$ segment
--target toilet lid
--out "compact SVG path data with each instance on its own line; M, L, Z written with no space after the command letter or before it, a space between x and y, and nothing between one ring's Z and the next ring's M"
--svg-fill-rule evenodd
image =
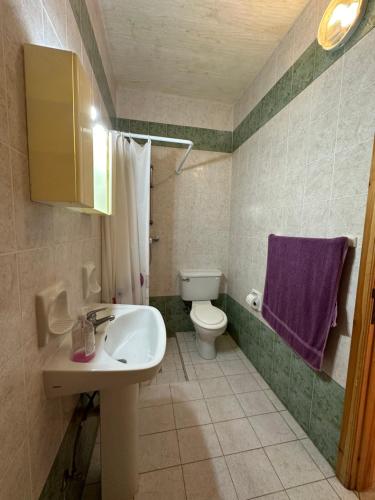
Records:
M218 324L222 322L225 316L223 312L219 309L213 306L203 305L201 306L197 306L194 311L196 316L198 320L208 325L214 325Z

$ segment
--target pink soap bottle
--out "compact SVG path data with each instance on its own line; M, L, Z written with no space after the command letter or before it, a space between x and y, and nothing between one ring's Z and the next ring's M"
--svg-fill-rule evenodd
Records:
M95 357L95 336L94 327L91 322L86 319L84 315L81 315L76 323L73 328L72 333L72 353L71 357L72 361L79 362L88 362Z

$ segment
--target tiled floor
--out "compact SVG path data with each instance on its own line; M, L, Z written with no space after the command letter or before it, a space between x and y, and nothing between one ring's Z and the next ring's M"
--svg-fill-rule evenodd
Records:
M140 436L140 485L135 500L245 500L254 498L268 500L345 500L358 499L355 494L344 489L335 477L331 467L229 336L223 335L217 340L218 355L216 360L208 362L200 358L196 350L193 333L177 333L177 339L168 339L168 346L162 372L149 384L141 386L139 408ZM84 497L91 500L100 498L100 443L95 448Z

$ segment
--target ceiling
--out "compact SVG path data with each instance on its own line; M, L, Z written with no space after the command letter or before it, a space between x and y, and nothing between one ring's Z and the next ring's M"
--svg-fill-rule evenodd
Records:
M117 83L122 86L232 103L238 99L275 49L278 43L287 32L306 4L307 0L120 0L100 0L110 57Z

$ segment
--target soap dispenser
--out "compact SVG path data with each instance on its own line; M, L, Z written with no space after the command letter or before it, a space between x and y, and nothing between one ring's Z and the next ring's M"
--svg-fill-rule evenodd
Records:
M76 362L88 362L95 357L95 333L93 324L89 321L88 321L84 315L81 315L72 330L72 360Z

